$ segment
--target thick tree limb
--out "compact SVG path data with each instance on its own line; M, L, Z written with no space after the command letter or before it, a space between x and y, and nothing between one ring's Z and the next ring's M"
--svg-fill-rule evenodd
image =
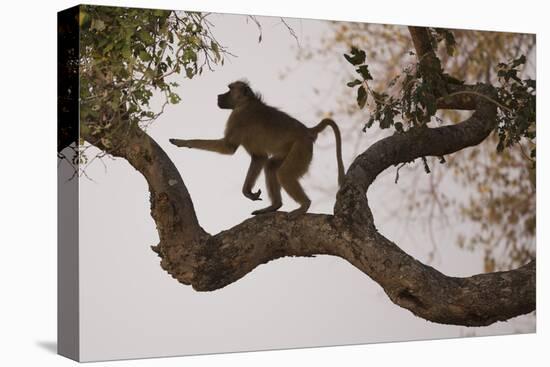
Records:
M284 256L308 256L323 254L338 256L348 261L380 284L393 302L409 310L419 317L439 323L475 326L481 326L532 311L535 303L535 262L513 271L477 275L466 278L447 277L431 267L424 265L405 253L397 246L376 232L367 230L357 231L331 215L307 214L296 220L289 220L284 212L254 217L234 227L210 238L196 257L200 262L193 284L194 289L205 291L217 289L236 281L259 265Z
M203 242L208 235L199 225L190 196L177 168L158 144L147 134L136 126L132 126L126 121L120 121L118 130L109 132L110 145L105 147L102 140L92 135L85 125L81 123L81 131L82 137L92 144L114 156L124 158L139 172L144 176L149 186L151 207L151 214L156 224L160 240L159 245L151 247L162 259L161 266L180 282L184 284L191 284L193 275L194 254L198 245Z
M422 76L426 81L426 82L431 85L436 98L437 97L447 94L447 84L444 79L440 60L433 49L431 36L427 28L423 27L415 27L411 26L408 27L416 52L417 58L419 62L419 66Z
M409 26L408 29L410 34L416 51L417 57L420 61L420 62L424 62L425 57L436 57L435 53L433 49L430 35L427 28L423 27Z

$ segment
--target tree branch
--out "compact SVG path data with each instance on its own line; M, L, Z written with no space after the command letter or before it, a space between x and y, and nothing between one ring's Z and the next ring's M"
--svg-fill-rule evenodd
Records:
M485 274L464 278L448 277L434 269L421 263L405 253L399 247L376 232L367 230L355 231L344 222L330 215L308 214L291 221L285 213L275 213L271 215L253 217L234 227L210 238L197 255L198 265L193 284L196 290L211 291L235 282L261 264L286 256L312 256L318 254L334 255L343 258L380 284L393 302L420 317L437 323L475 326L482 326L532 311L535 306L535 262L513 271Z
M136 127L124 132L119 131L110 135L114 148L105 146L84 127L81 132L86 139L114 156L123 157L147 179L151 196L151 214L156 223L160 241L154 249L162 259L161 266L182 284L190 284L198 291L212 291L231 284L247 274L259 265L284 256L311 256L322 254L338 256L348 261L380 284L393 302L421 317L435 322L475 326L485 325L532 311L535 306L535 263L514 271L481 275L465 278L448 277L414 259L377 232L372 225L357 226L359 217L308 214L293 220L281 212L253 217L230 229L213 236L208 235L199 225L187 190L177 170L164 151L144 132ZM484 125L481 114L490 112L480 109L467 121L458 126L422 130L418 135L422 141L455 139L454 148L449 148L449 144L411 146L413 138L407 134L390 137L374 145L356 160L346 178L347 182L357 181L356 172L363 171L363 176L371 178L362 183L374 180L375 175L369 176L365 168L371 167L374 172L401 158L408 159L416 154L428 154L428 146L437 155L483 140L479 127ZM369 165L368 161L380 157L375 165ZM347 187L358 187L347 184L340 191L345 193ZM119 140L124 140L124 144L118 145ZM397 139L392 144L388 139Z
M439 108L474 109L472 116L459 124L435 128L421 127L383 139L374 144L354 160L337 195L335 215L307 214L294 219L281 212L253 217L217 235L209 235L199 225L190 196L177 169L159 145L142 130L121 120L117 129L108 132L111 143L107 146L81 123L81 134L87 141L110 154L124 158L147 179L151 196L151 214L156 224L160 240L158 245L151 248L161 257L161 267L182 283L191 285L198 291L212 291L226 286L238 280L260 265L285 256L313 256L317 254L333 255L343 258L380 284L394 303L427 320L440 323L473 326L483 326L533 311L536 307L535 294L535 261L513 271L482 274L464 278L448 277L429 266L420 263L378 232L365 193L379 173L390 166L427 156L443 156L480 143L491 133L496 123L496 108L493 87L486 85L466 86L446 83L426 29L411 27L411 32L420 60L423 76L440 85L435 91Z
M444 78L441 63L433 48L431 36L427 28L423 27L413 27L408 27L416 52L420 70L422 76L426 81L428 85L431 85L435 97L439 97L447 94L447 84Z
M193 267L195 254L197 246L205 240L207 234L199 225L189 193L176 167L159 145L146 133L137 126L132 126L126 120L116 124L119 128L108 132L110 143L107 147L99 137L93 136L85 124L81 124L81 136L92 144L114 156L124 158L139 172L144 176L148 184L150 193L151 215L155 221L160 240L158 245L151 247L162 258L161 267L183 284L191 284L194 271Z
M370 213L365 195L368 188L379 174L385 169L398 164L412 161L417 158L429 156L442 156L453 153L468 147L477 145L483 141L495 127L496 121L496 107L492 102L475 95L457 95L448 100L449 106L465 102L473 104L477 107L474 113L467 119L459 124L432 128L425 126L411 129L404 133L398 133L377 142L356 158L348 170L344 184L337 195L335 214L341 216L351 218L357 218L362 216L361 212ZM488 86L480 85L476 86L464 86L464 90L476 90L485 95L493 96L493 89ZM368 214L362 221L365 224L372 221L372 215Z
M431 37L426 27L421 27L409 26L408 29L410 34L416 51L417 57L422 64L426 57L436 57L435 53L432 46Z

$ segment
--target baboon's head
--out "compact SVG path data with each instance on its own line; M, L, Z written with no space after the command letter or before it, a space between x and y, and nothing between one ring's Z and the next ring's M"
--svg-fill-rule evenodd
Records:
M218 106L223 109L233 109L245 102L258 98L254 93L247 82L241 81L237 81L228 85L229 91L223 94L218 95Z

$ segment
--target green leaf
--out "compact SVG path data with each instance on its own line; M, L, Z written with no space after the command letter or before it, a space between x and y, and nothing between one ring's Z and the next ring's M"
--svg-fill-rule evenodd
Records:
M393 122L393 115L390 113L387 112L387 110L384 114L383 120L382 118L380 121L380 127L383 129L389 128Z
M171 92L173 93L169 93L169 99L171 104L176 104L180 102L181 100L181 99L178 94Z
M216 58L216 60L218 60L222 57L220 57L219 46L216 42L212 41L211 42L211 48L212 50L215 54Z
M144 30L142 30L138 33L138 38L139 36L140 40L147 44L151 44L154 43L154 39L152 35L148 32Z
M171 11L159 9L155 9L154 11L153 9L153 14L157 17L167 17L170 12Z
M190 79L192 79L194 75L193 69L189 68L185 68L186 76Z
M365 62L366 58L366 52L355 47L351 47L351 55L345 54L344 55L345 59L350 63L353 65L359 65Z
M152 58L150 54L144 51L140 51L139 53L139 57L144 61L150 61Z
M105 54L112 50L114 46L114 43L112 42L108 43L103 49L103 54Z
M125 45L121 52L122 56L126 59L127 59L131 58L132 54L131 53L130 47L127 45Z
M360 67L355 70L362 76L364 80L371 80L373 79L368 68L368 65L361 65Z
M362 81L358 79L354 79L356 80L347 83L346 85L349 87L354 87L358 85L362 84Z
M521 65L525 64L526 60L526 59L525 55L521 55L520 57L514 60L513 61L511 65L512 68L514 68L520 65Z
M358 106L362 109L363 109L366 103L367 99L367 94L365 88L362 86L358 88L357 95L357 100Z
M94 19L92 21L90 29L94 29L100 32L104 30L106 27L104 22L100 19Z

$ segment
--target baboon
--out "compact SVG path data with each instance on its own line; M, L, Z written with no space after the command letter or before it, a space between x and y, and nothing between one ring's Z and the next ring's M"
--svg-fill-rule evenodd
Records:
M254 192L252 190L261 171L264 170L268 194L271 200L271 206L254 211L253 215L268 213L278 210L282 206L281 187L299 204L299 208L288 214L294 216L307 212L311 202L298 180L306 173L312 159L313 144L319 132L330 126L334 131L336 142L336 152L338 167L338 181L341 186L344 175L344 168L342 160L340 131L333 120L326 118L314 127L308 128L296 119L277 109L264 103L260 95L253 92L248 83L243 81L237 81L228 85L229 91L218 96L217 103L221 109L233 109L227 121L224 137L218 140L197 140L169 139L175 146L207 150L223 154L233 154L241 144L251 156L251 161L242 190L243 195L252 200L260 200L261 190Z

